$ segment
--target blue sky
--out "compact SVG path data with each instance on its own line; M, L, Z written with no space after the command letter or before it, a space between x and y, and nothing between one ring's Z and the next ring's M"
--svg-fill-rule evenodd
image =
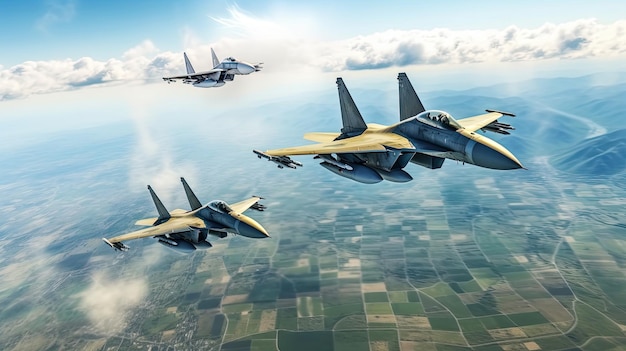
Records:
M515 72L524 67L534 71L542 65L549 71L553 67L587 74L598 66L603 70L625 70L626 42L626 1L526 1L522 2L445 0L432 2L399 0L380 2L326 0L303 2L278 0L260 1L244 0L235 2L226 0L150 1L24 0L26 1L0 1L0 101L59 91L72 90L105 82L143 80L158 82L162 76L181 73L181 53L186 50L197 69L208 66L209 48L215 48L219 57L232 56L252 62L265 62L265 81L278 82L298 71L299 76L326 79L326 73L335 76L339 73L375 77L386 70L443 70L456 74L462 71L473 72L480 65L491 70ZM510 63L519 64L511 69Z
M14 1L2 0L0 4L0 46L2 53L0 64L6 68L28 60L40 60L88 57L103 60L120 55L147 38L162 50L182 50L184 32L191 31L204 41L216 41L224 29L210 17L228 17L228 7L237 5L241 10L258 17L279 21L288 19L314 22L316 33L321 39L347 38L390 29L430 29L434 28L465 29L480 29L503 28L512 25L526 28L539 26L546 22L560 23L583 18L595 18L604 24L626 17L626 3L622 1L530 1L518 2L483 0L478 2L455 0L426 2L422 1L336 1L326 0L305 2L283 1L260 1L246 0L237 2L220 0L208 1L95 1L73 0Z

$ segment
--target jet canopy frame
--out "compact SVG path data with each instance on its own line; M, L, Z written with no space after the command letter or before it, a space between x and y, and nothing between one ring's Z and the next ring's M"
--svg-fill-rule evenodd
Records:
M224 201L220 200L213 200L215 201L211 201L208 205L208 207L221 213L229 213L233 211L231 207Z
M440 129L457 130L463 127L450 115L450 114L444 111L440 110L427 110L420 113L416 116L417 120L429 125Z

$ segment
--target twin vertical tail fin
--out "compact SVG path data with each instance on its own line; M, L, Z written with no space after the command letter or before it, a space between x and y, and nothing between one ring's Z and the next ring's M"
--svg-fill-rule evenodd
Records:
M336 82L338 87L339 97L343 127L341 130L342 134L338 139L360 135L368 128L342 79L338 77Z
M195 72L195 71L186 54L187 53L184 53L184 57L187 74L194 74Z
M407 76L406 73L399 73L398 77L399 85L399 95L400 117L401 121L414 116L420 113L426 111Z
M181 181L183 185L185 192L191 208L192 210L196 210L202 207L202 205L186 181L183 177L181 177Z
M217 67L220 63L220 62L213 49L214 48L211 48L212 60L213 64L213 68Z
M150 185L148 185L148 189L154 202L155 206L157 209L159 216L156 222L152 225L157 225L162 223L170 219L171 217L169 212L158 197L153 190Z

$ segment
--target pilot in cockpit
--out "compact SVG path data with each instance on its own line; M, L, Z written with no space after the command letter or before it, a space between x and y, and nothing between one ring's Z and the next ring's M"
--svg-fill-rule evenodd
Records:
M211 207L212 207L217 210L224 213L228 213L232 211L232 209L223 201L217 200L210 203Z
M431 126L448 129L455 129L461 128L451 115L443 111L435 110L430 111L425 111L417 115L417 119L428 120L433 121L430 123L426 123L431 125Z

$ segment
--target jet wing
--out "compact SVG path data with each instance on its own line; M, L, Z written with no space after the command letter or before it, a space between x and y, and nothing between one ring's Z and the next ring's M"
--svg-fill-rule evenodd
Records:
M210 75L217 72L222 72L226 70L224 69L210 69L212 70L189 74L167 77L163 77L162 79L166 81L171 81L181 79L202 80L209 78L209 74Z
M238 202L234 204L229 204L229 206L235 213L240 214L244 212L254 205L260 200L263 198L256 196L251 197L251 198Z
M306 133L303 138L307 140L314 141L320 143L324 143L333 141L342 134L338 133L330 133L318 132L314 132L312 133Z
M487 110L488 113L466 118L455 121L466 131L469 132L473 132L486 126L490 124L498 119L504 115L511 116L516 116L511 113L492 110Z
M388 147L403 150L414 150L413 144L407 139L397 134L386 132L369 133L367 132L354 137L343 139L296 147L268 150L266 154L272 156L307 155L342 153L358 153L381 152L386 152ZM324 133L310 133L306 136L320 140L324 139L326 140L330 139L330 134Z
M151 217L153 218L148 218L139 220L135 222L135 225L140 226L153 226L154 224L158 219L158 217Z
M158 217L151 217L153 218L148 218L139 220L135 222L135 225L140 226L154 226L154 224L158 219ZM188 212L188 211L181 209L176 209L169 213L172 214L183 214Z
M205 228L206 226L203 220L199 218L189 216L191 217L177 218L173 218L159 225L143 229L108 239L106 240L112 244L124 241L156 236L185 231L192 227L201 228Z

